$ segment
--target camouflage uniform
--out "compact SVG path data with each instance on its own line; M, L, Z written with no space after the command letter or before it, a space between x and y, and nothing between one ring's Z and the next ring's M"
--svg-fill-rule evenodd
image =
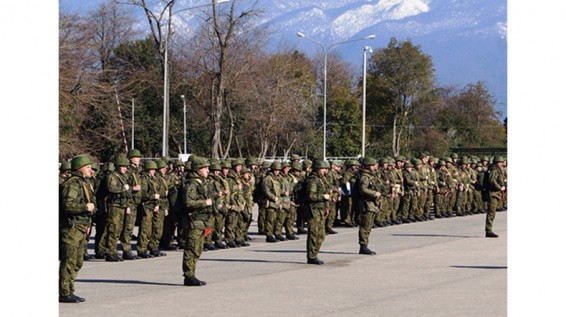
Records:
M312 264L324 264L317 257L325 237L325 219L329 212L329 206L331 203L331 189L325 174L329 167L327 162L320 160L315 160L313 167L313 172L308 176L306 187L306 199L308 204L306 212L306 216L308 224L307 251L307 263Z

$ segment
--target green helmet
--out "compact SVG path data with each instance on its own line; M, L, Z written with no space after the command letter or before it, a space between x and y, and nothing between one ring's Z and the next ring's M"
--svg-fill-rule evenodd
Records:
M162 168L167 167L167 164L165 160L161 159L157 159L156 161L157 169L161 169Z
M446 163L453 163L453 161L451 157L445 157L444 160Z
M469 158L470 157L465 156L467 157L463 157L461 161L462 164L470 164L471 162Z
M128 151L127 156L129 158L137 157L141 157L142 156L140 151L136 149L132 149Z
M76 155L71 161L71 169L74 170L78 170L84 166L93 164L92 160L91 159L88 155Z
M232 167L234 167L238 165L245 165L245 159L240 157L231 162L233 163L231 163Z
M251 171L246 167L244 165L240 171L240 175L242 175L246 173L248 173Z
M203 157L198 157L200 158L197 158L193 161L192 166L193 170L197 171L198 170L204 167L209 167L210 165L210 164L207 159Z
M250 166L255 165L259 165L257 159L254 157L248 157L247 160L247 165Z
M302 171L302 164L298 162L294 162L291 164L291 168L295 170Z
M281 162L277 161L274 161L271 165L271 169L274 170L280 170L282 169L282 165Z
M223 161L221 164L221 167L224 168L231 169L232 167L232 165L230 161L229 160L225 160L227 161Z
M415 166L420 165L424 164L423 163L421 159L416 158L412 160L412 162L414 165Z
M362 160L362 165L365 166L369 166L378 164L376 159L375 159L371 157L364 157L363 162Z
M320 159L316 159L313 161L312 168L315 170L319 169L323 169L326 168L326 169L330 168L330 166L328 162L324 160Z
M71 162L67 161L63 161L60 166L59 169L61 172L71 170Z
M349 159L346 163L346 166L359 166L360 164L357 160L351 159L350 161Z
M262 164L262 168L266 169L271 167L271 162L267 161L264 161Z
M301 160L299 159L301 159L299 155L296 154L292 154L290 158L291 161L296 161L294 160L299 161Z
M117 158L115 162L115 165L119 167L122 166L129 166L130 164L129 160L125 157L121 156Z
M412 168L414 167L412 163L409 161L410 162L406 162L404 166L406 168Z
M439 160L438 164L441 166L446 166L446 162L443 160Z
M214 171L217 170L215 171L220 171L222 168L220 162L212 162L211 164L210 162L210 167L209 169Z
M155 161L151 160L146 160L144 166L145 170L153 170L157 169L157 163Z
M504 162L505 160L503 156L498 155L497 157L496 155L493 161L494 162Z
M308 159L304 159L303 162L303 166L306 170L306 167L314 165L313 164L313 162L312 161Z
M458 154L456 153L451 153L450 156L452 159L458 159Z
M281 165L282 169L286 168L287 167L291 167L291 164L290 163L285 161L286 162L282 162Z

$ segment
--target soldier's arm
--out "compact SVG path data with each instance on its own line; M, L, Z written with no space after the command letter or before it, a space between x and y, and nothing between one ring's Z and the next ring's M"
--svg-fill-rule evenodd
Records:
M63 206L65 213L73 215L82 214L86 213L86 203L87 203L84 199L83 189L79 181L71 180L66 183L62 188Z
M183 202L185 206L190 212L202 209L208 206L206 198L200 198L198 194L197 184L192 182L187 185L185 189Z

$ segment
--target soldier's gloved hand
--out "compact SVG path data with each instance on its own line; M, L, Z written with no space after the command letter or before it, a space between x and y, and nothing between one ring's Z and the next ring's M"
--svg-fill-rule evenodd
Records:
M92 203L87 203L86 206L86 210L90 213L92 213L94 211L95 207L96 206Z
M154 197L155 200L157 200L161 197L160 196L159 194L155 194Z
M127 215L131 214L131 211L129 207L126 208L126 213Z

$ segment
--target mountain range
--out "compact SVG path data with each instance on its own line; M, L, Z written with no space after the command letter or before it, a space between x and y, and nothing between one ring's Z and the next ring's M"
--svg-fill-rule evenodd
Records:
M485 82L487 88L496 100L495 109L501 113L501 121L507 116L507 2L503 0L238 0L237 5L247 9L253 6L263 12L255 23L255 27L267 28L271 31L270 46L273 50L283 42L312 56L321 50L320 46L296 35L298 31L328 47L335 43L363 38L372 34L377 35L374 40L357 41L332 47L342 58L361 69L364 45L370 46L375 49L387 46L392 36L402 41L410 39L413 44L419 45L422 51L432 57L438 85L461 88L470 83ZM83 1L75 0L60 0L60 10L71 10L75 7L84 10L95 8L95 4L104 0L90 0L87 7ZM184 8L209 3L204 0L179 0L175 8Z

